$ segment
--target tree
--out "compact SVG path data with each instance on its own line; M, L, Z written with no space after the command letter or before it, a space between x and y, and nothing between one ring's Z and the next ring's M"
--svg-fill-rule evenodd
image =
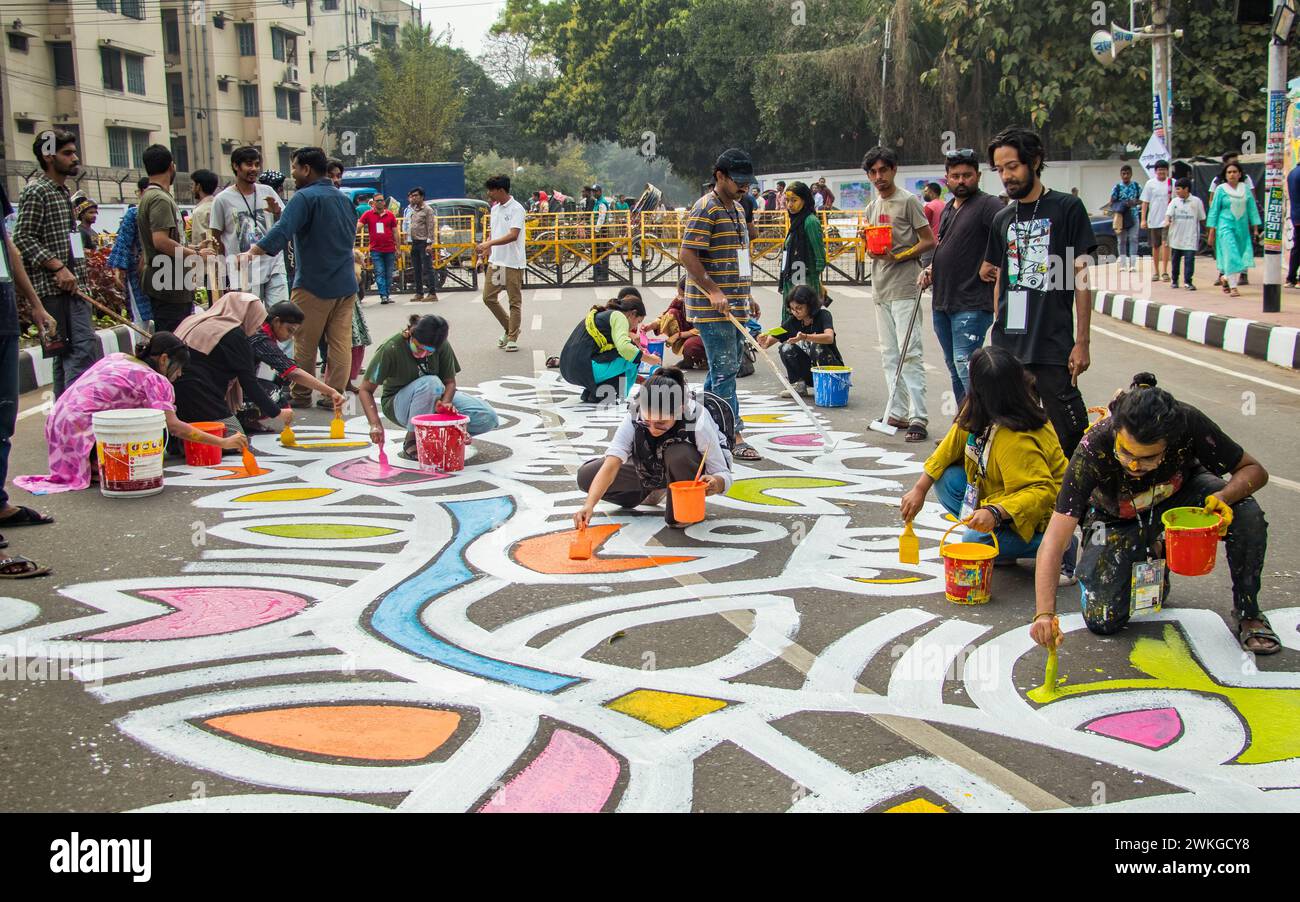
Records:
M457 79L458 74L452 57L433 39L431 26L421 26L408 22L402 27L397 48L382 52L376 62L380 95L378 103L379 119L376 130L376 150L382 156L407 161L437 160L444 158L451 145L464 101Z

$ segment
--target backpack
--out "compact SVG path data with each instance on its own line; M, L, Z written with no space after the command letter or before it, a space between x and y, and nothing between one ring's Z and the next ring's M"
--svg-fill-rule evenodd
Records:
M735 441L736 429L736 420L730 405L720 397L714 393L701 390L694 398L711 416L719 432L720 443L724 451L730 451Z
M752 345L746 343L743 349L742 357L739 369L737 373L737 378L741 378L751 376L755 373L755 366L757 353Z

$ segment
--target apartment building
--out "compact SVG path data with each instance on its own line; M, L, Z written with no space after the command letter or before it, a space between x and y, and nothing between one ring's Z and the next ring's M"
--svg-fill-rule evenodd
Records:
M153 143L170 144L181 172L208 167L227 180L229 151L247 143L261 148L267 167L288 171L291 149L307 145L330 146L323 106L313 98L313 87L337 84L348 79L358 54L372 52L394 38L403 22L419 22L419 8L401 0L50 0L45 4L21 1L0 8L6 41L0 46L0 162L11 198L37 171L31 145L41 131L52 126L77 133L83 168L79 188L102 203L132 201L143 149Z

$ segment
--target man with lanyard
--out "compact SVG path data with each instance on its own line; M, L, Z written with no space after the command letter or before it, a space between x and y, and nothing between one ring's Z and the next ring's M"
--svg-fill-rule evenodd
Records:
M262 160L259 149L246 145L233 151L230 160L235 179L233 184L214 197L209 222L209 230L226 257L228 286L232 289L246 290L257 295L268 309L289 299L286 264L282 253L254 261L248 274L238 273L233 264L236 256L247 251L270 232L282 210L278 195L270 186L260 183Z
M938 243L931 265L923 271L918 284L923 289L932 286L932 322L950 374L955 404L960 408L969 385L969 358L983 344L994 315L993 287L979 277L994 219L1003 207L998 199L981 191L978 153L967 147L946 156L946 178L952 198L943 209L939 220Z
M609 198L605 196L601 185L595 184L591 187L592 209L595 214L594 221L594 235L598 238L604 237L606 233L605 227L611 205ZM607 258L603 256L608 248L602 243L594 243L593 254L602 257L593 264L593 280L597 282L607 281L609 277Z
M1009 349L1035 377L1038 392L1067 458L1074 452L1087 426L1087 411L1076 381L1090 366L1091 301L1087 275L1089 259L1097 245L1085 206L1079 198L1047 188L1040 179L1046 153L1038 133L1012 126L995 135L989 147L991 161L1012 201L998 213L993 224L980 278L995 283L995 316L991 344Z
M171 192L176 173L173 155L168 147L155 143L142 152L142 162L151 182L138 204L137 222L144 259L143 288L150 298L154 316L155 331L175 331L182 321L194 312L194 290L201 281L189 274L203 272L203 267L192 270L184 261L198 257L207 260L215 257L215 253L207 247L196 249L184 244L179 208Z
M53 385L56 399L79 376L94 363L97 343L89 304L76 296L86 288L87 270L84 246L76 225L71 197L65 181L79 172L79 160L75 136L69 132L48 130L38 135L33 145L33 152L43 171L42 176L28 184L21 193L13 241L21 253L24 266L44 307L57 322L57 332L67 343L66 349L53 358Z
M736 392L736 379L743 357L745 339L732 320L744 325L750 317L752 268L747 230L738 201L754 178L752 160L744 150L733 148L724 151L715 162L713 186L691 207L684 225L679 257L687 274L686 315L700 333L709 367L703 390L716 394L731 406L737 425L737 443L732 452L737 460L754 461L762 458L740 435L743 428Z

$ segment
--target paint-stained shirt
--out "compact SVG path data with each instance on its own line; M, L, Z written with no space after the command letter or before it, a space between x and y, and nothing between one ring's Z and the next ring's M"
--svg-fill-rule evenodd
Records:
M1108 522L1134 519L1175 494L1189 478L1203 469L1220 476L1232 472L1241 462L1245 451L1207 416L1196 408L1180 402L1187 424L1182 436L1168 446L1161 464L1145 476L1135 477L1127 472L1115 454L1115 430L1113 418L1109 416L1087 431L1071 458L1056 502L1056 512L1080 519L1092 511L1095 518Z
M751 275L740 275L741 251L748 260L748 234L745 226L743 209L738 203L726 208L715 192L711 191L693 205L685 222L681 247L698 251L705 270L726 296L732 315L743 324L749 319ZM688 320L694 323L726 322L726 317L714 310L706 292L687 276L685 301Z

